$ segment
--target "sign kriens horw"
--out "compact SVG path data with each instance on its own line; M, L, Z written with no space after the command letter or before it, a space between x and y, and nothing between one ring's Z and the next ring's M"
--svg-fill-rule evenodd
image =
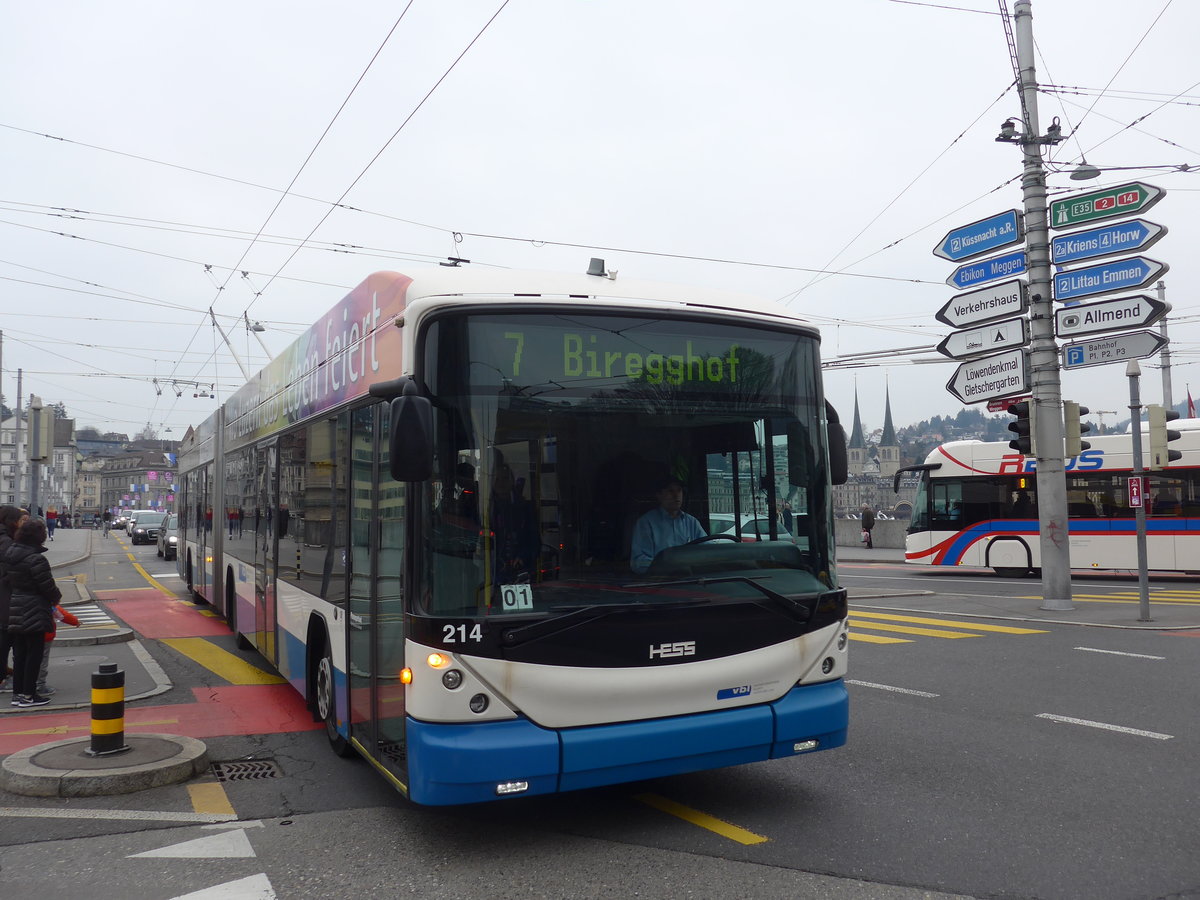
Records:
M1029 388L1025 349L1019 348L1001 353L967 361L959 365L953 376L947 383L947 390L964 403L976 403L1027 392Z

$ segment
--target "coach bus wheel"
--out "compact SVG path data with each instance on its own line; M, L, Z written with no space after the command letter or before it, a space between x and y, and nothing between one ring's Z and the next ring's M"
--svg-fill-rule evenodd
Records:
M1028 567L994 567L993 570L997 576L1008 578L1021 578L1027 575L1030 571Z
M334 671L330 652L327 648L318 664L315 689L316 711L318 718L324 722L328 741L335 754L344 757L352 755L352 749L347 740L338 733L336 722L336 705Z

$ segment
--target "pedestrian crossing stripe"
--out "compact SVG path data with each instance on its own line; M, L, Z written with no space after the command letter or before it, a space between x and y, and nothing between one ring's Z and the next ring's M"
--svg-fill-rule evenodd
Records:
M95 603L69 606L69 611L79 619L81 628L104 628L115 629L120 628L108 614Z

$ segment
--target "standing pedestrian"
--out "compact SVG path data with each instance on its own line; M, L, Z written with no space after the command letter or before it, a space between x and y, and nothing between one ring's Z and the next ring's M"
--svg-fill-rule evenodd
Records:
M862 540L867 549L873 549L872 532L875 522L875 515L869 505L863 504L861 511Z
M47 511L45 519L49 540L53 541L56 527L58 520L58 512L55 506L50 506Z
M11 596L11 588L3 560L5 554L12 541L18 527L28 515L24 509L10 505L0 506L0 692L9 692L12 688L12 682L9 677L10 673L9 662L11 642L8 630Z
M13 655L13 706L20 708L42 706L50 703L49 699L36 693L36 686L45 645L45 635L54 628L52 611L61 599L61 593L54 580L50 566L44 555L46 551L47 527L43 519L29 518L20 525L3 558L3 564L12 590L8 630L12 641Z

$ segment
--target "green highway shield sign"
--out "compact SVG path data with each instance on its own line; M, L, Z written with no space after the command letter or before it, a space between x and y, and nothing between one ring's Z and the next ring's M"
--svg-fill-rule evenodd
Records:
M1052 201L1049 210L1049 228L1054 229L1067 228L1098 220L1133 214L1149 209L1165 195L1165 190L1138 181L1114 187Z

